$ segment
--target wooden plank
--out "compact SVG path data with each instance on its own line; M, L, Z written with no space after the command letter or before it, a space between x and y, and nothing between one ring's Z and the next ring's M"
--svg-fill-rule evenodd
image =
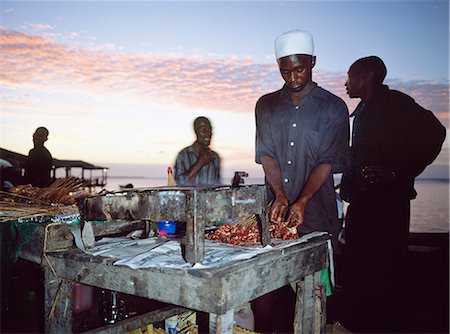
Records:
M297 283L296 304L294 318L294 334L322 334L326 332L326 298L325 287L320 280L320 270L311 275L308 275L302 280Z
M115 221L110 221L100 224L93 224L94 235L97 237L110 235L115 234L119 234L119 233L123 234L137 230L145 230L147 226L146 227L147 222L143 220L136 220L132 221L122 220L113 220Z
M111 219L118 220L122 219L147 220L153 221L164 220L170 220L185 221L186 214L193 209L185 199L186 195L200 194L205 199L202 203L202 210L206 219L213 221L231 218L238 218L245 215L262 214L265 210L265 193L266 189L264 185L247 185L234 188L223 186L195 187L160 187L125 190L89 197L79 204L79 208L84 220L104 220Z
M295 310L294 315L294 325L293 323L294 334L302 334L306 333L303 330L302 324L303 318L303 311L305 310L304 303L304 295L305 283L303 279L296 283L296 290L295 288L296 294Z
M46 319L45 326L45 332L48 333L60 334L72 333L72 292L73 282L71 281L55 277L53 271L47 266L45 266L44 298L44 310Z
M117 234L125 234L137 230L145 230L147 227L147 222L143 220L112 220L110 221L106 221L94 223L92 225L95 237L99 237ZM51 227L51 231L56 231L49 235L49 239L60 240L69 239L72 241L71 245L74 245L72 233L70 231L81 228L78 226L71 226L60 224L62 225L55 225ZM51 249L53 247L47 247Z
M234 320L234 310L232 309L222 315L218 315L213 313L210 313L209 328L209 333L222 334L232 334L233 332Z
M91 257L79 251L49 254L48 256L58 275L90 285L153 299L202 311L221 314L244 303L292 282L298 281L304 276L326 267L326 243L322 241L313 247L305 247L301 245L296 245L282 252L272 252L261 254L249 260L241 261L239 265L225 266L221 268L199 270L189 269L154 268L134 270L128 267L111 265L114 260L100 257ZM199 276L199 271L209 273ZM84 273L84 277L80 277L80 273Z
M270 223L268 217L266 213L262 213L257 215L258 227L261 237L261 244L262 246L266 246L270 244L271 240L270 235Z
M122 320L114 324L109 325L101 327L91 330L83 332L83 334L123 334L129 331L140 328L153 323L162 321L169 317L185 312L188 309L180 307L173 307L169 306L158 310L151 311L144 314L127 319Z
M52 225L47 228L46 249L48 251L58 251L73 247L74 245L74 238L71 232L72 231L80 227L63 224L55 224L57 225ZM38 228L23 245L20 251L20 256L34 263L40 263L42 254L44 249L44 245L46 229L46 225L44 224ZM125 233L141 229L146 229L146 221L112 221L101 224L93 224L94 235L97 237L114 234Z
M304 308L302 311L303 318L302 321L302 329L301 333L315 334L314 328L315 322L315 311L314 280L314 276L313 274L307 275L304 279L303 302Z
M191 264L202 263L204 259L205 227L205 218L202 207L203 198L200 193L194 190L193 192L186 193L185 197L186 199L186 206L191 209L186 212L186 235L182 245L182 254L185 261Z
M312 238L307 242L300 243L296 243L296 241L285 241L284 245L288 247L272 247L269 252L265 252L260 254L255 258L244 261L238 261L210 270L192 271L192 274L200 277L209 278L224 275L230 271L248 270L250 266L256 263L263 266L268 265L268 263L276 262L280 259L286 259L289 261L294 261L300 265L300 267L306 266L309 270L314 265L317 270L310 270L311 273L326 267L326 259L328 252L326 245L326 241L331 237L325 235ZM298 256L303 253L307 254L306 259L294 259ZM239 246L234 247L239 248Z

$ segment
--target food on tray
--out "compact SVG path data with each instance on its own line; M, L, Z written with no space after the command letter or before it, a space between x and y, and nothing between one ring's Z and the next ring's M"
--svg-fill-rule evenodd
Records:
M248 226L243 224L233 223L227 223L219 226L219 227L216 231L206 234L206 239L210 240L214 240L226 243L239 245L240 244L256 244L261 242L261 238L258 229L257 225L255 226L252 225Z
M214 240L226 243L238 245L253 244L261 244L261 238L256 218L255 216L245 218L243 221L239 221L232 223L228 223L220 225L217 230L206 234L205 238L209 240ZM290 240L299 238L296 228L290 228L286 222L276 223L271 222L269 228L271 239L275 239Z
M290 240L299 238L299 235L296 228L294 227L289 227L287 222L282 222L278 223L270 223L270 228L269 226L270 233L270 237L274 239Z

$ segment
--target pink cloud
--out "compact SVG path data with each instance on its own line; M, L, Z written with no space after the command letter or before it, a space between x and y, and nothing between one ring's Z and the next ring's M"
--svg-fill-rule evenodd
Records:
M406 82L398 80L389 80L388 83L392 89L395 89L403 92L411 96L420 104L424 107L434 112L437 117L441 119L442 122L448 126L449 114L449 87L448 85L423 81L410 81Z
M250 59L206 60L199 57L183 57L177 56L132 54L113 52L108 48L100 50L68 46L56 43L52 38L26 34L7 30L0 30L1 35L2 61L0 79L7 85L48 89L52 87L84 87L91 90L134 94L139 97L157 102L174 102L191 107L206 108L235 112L252 112L256 101L260 96L281 87L282 82L275 64L258 64ZM443 120L449 121L448 113L449 97L448 84L412 81L404 82L396 80L388 81L392 88L400 90L414 97L417 102L432 110ZM352 112L358 101L347 98L344 85L346 78L346 73L327 72L316 68L313 79L323 87L342 97Z

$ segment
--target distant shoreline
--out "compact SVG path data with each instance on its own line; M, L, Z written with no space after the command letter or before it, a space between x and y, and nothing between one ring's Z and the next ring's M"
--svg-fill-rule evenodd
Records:
M130 179L166 179L163 177L156 177L138 176L112 176L108 175L108 178L113 178L117 179L121 178L121 179L125 178Z
M164 180L168 178L166 177L154 176L113 176L107 175L108 179L155 179ZM256 180L264 179L264 177L246 177L248 178L244 178L244 180L253 180L258 179Z
M151 176L131 176L127 175L119 176L112 176L108 175L107 177L110 179L158 179L163 180L161 179L166 179L166 177L162 177L156 176L155 177ZM415 181L428 181L445 182L449 182L450 184L450 178L438 178L426 177L424 178L416 178ZM264 177L251 177L243 179L245 180L264 179Z

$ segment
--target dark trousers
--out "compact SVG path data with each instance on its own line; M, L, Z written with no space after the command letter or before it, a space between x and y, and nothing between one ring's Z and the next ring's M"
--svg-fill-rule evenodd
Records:
M296 294L289 284L286 286L255 299L252 303L252 308L255 318L255 331L259 333L293 333L293 324L295 309Z
M410 211L410 199L386 198L380 198L351 203L347 211L345 233L344 295L345 309L344 326L356 332L398 332L407 314L407 306L402 303L404 299L406 286L406 269Z

